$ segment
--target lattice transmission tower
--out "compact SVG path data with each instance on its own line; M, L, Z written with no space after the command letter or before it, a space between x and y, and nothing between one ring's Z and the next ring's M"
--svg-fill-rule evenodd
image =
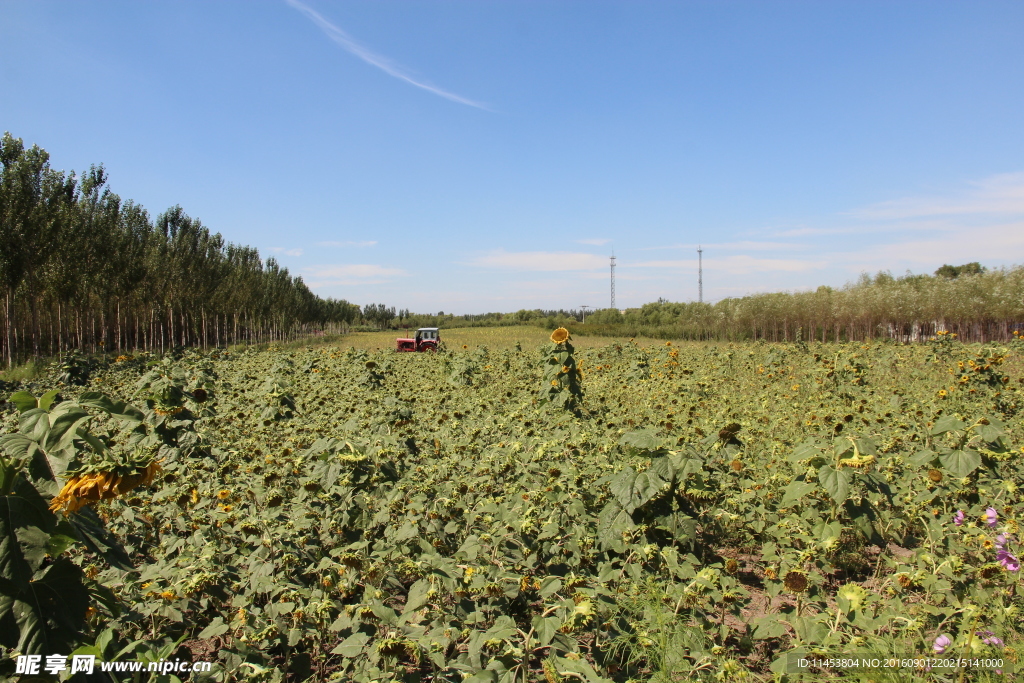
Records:
M616 258L613 254L610 258L610 282L611 304L611 308L616 309L615 294L615 276Z
M702 303L703 299L702 276L702 249L700 244L697 251L698 255L698 301Z

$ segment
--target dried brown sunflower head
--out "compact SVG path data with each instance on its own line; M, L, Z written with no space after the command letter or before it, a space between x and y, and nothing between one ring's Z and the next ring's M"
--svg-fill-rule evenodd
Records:
M784 585L787 590L791 592L798 593L806 591L808 587L808 583L806 575L801 572L795 571L789 571L784 578Z
M719 432L719 438L725 441L731 440L741 429L741 425L737 423L731 423L723 427Z

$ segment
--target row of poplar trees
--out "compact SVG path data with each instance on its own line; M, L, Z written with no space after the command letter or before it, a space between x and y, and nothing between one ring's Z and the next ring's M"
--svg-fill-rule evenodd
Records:
M864 273L858 281L839 289L823 286L812 291L762 293L710 303L674 303L663 300L621 313L607 308L587 315L587 326L595 333L623 333L627 328L631 334L700 340L855 341L884 338L902 341L919 341L931 338L939 332L955 333L964 342L1010 341L1024 331L1024 267L1016 266L989 270L974 262L960 266L943 265L934 275L912 274L897 278L883 271L872 277Z
M0 279L4 323L1 354L9 367L26 357L52 355L70 348L118 352L129 349L163 350L179 346L275 341L320 331L341 331L361 314L359 307L342 300L322 299L272 258L263 260L255 248L228 243L176 206L152 219L142 206L123 200L109 189L103 166L93 168L79 176L50 168L48 152L5 133L0 145Z

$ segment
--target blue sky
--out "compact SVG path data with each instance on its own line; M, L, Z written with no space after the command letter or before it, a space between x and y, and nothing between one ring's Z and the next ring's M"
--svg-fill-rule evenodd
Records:
M316 0L97 2L0 0L0 128L50 151L53 167L81 171L103 162L116 192L156 214L177 203L227 240L255 246L299 275L320 295L428 312L464 313L609 305L608 257L615 251L617 307L697 299L697 244L704 244L704 299L849 283L863 271L931 272L944 263L979 261L990 267L1024 264L1024 3L1017 1L623 2Z

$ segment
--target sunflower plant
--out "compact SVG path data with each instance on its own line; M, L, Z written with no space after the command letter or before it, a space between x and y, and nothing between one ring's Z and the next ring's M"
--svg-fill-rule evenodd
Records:
M387 367L375 360L367 360L363 363L364 371L361 384L371 389L378 389L382 387L387 377Z
M85 386L88 382L94 365L90 359L76 350L72 350L60 355L57 361L52 364L51 375L57 382L66 385Z
M541 386L537 397L539 403L553 406L570 411L578 410L582 403L584 394L582 386L583 375L576 360L570 334L566 328L561 327L554 330L550 337L551 345L543 349L541 362L542 374Z
M197 421L216 416L214 390L217 376L210 362L204 359L191 366L169 358L150 363L150 370L137 381L134 395L145 400L144 421L132 435L132 446L150 450L168 465L183 455L188 456L200 451L202 439L197 429Z
M0 566L5 567L0 583L0 643L12 653L49 655L69 653L78 645L88 641L87 614L99 604L108 613L117 612L117 602L110 590L87 576L68 550L73 548L84 549L104 558L112 567L131 569L128 555L88 505L96 501L113 499L140 485L149 484L160 467L153 460L140 455L123 459L117 454L119 435L112 432L111 425L126 427L129 432L145 418L141 410L97 392L85 392L75 401L57 402L57 391L50 391L37 398L24 390L9 397L19 412L19 431L0 437L0 507L9 514L0 515L0 534L11 542L0 543Z
M270 377L266 380L261 388L264 398L265 405L260 416L265 420L278 420L291 418L296 410L295 398L291 390L292 384L290 380L281 374L277 374Z

